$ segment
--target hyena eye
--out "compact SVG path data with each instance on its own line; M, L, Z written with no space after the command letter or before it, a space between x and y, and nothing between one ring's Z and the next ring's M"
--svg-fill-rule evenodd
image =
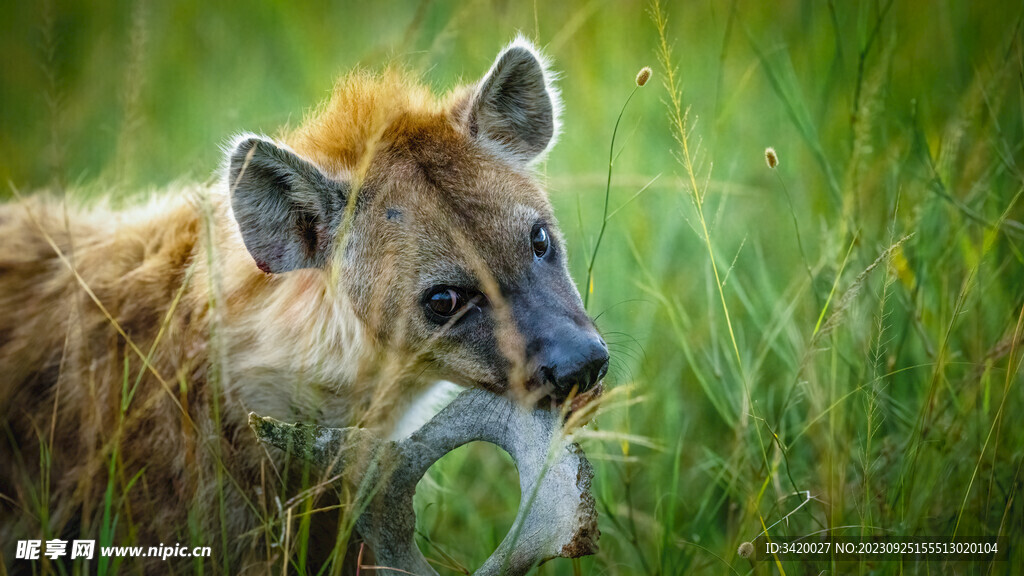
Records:
M539 259L545 256L549 250L550 246L550 241L548 232L545 226L537 224L533 230L531 240L534 253Z
M437 287L428 297L425 304L428 310L437 316L444 318L451 317L461 309L467 300L464 294L454 288L448 287Z

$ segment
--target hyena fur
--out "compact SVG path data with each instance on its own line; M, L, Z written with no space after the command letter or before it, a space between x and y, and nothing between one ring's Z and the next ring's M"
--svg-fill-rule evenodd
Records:
M290 422L371 427L386 433L411 398L439 379L501 392L515 389L561 399L597 386L607 370L608 353L568 274L564 242L535 168L558 134L560 102L545 60L531 44L519 38L503 50L482 80L438 98L401 72L355 72L339 81L329 102L280 139L244 134L230 143L217 185L180 189L135 209L75 208L40 194L0 207L0 410L4 427L0 450L0 539L5 566L13 573L32 571L32 562L13 559L16 539L81 539L112 533L110 544L152 546L185 542L214 548L206 567L215 572L265 572L295 550L284 551L283 520L290 497L317 483L280 451L258 445L246 423L249 410ZM313 570L338 550L336 495L321 489L314 506L329 509L313 516L307 553ZM126 569L165 573L164 560L126 560Z

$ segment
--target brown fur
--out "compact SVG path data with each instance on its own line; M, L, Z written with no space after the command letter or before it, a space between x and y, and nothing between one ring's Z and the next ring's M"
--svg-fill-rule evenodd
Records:
M330 177L353 183L352 211L330 266L278 274L262 273L243 244L227 197L231 184L174 191L163 200L126 212L70 206L37 197L0 208L0 374L0 409L5 427L0 461L15 463L0 468L0 538L5 542L26 538L96 538L100 530L109 463L116 453L115 508L121 513L114 545L187 543L215 547L209 568L260 572L281 558L282 520L275 497L284 502L298 490L284 454L258 446L245 421L250 410L284 420L389 428L414 389L440 378L498 389L509 384L509 366L526 362L514 322L495 322L497 352L460 340L450 340L425 322L418 296L429 285L463 275L493 299L499 318L503 293L514 293L532 260L528 239L535 220L548 222L557 238L552 210L531 169L479 144L467 120L473 91L463 87L441 100L395 71L377 75L358 71L339 84L330 101L283 142ZM321 551L332 548L333 513L310 533L327 536ZM565 273L566 284L549 296L572 304L579 299ZM162 560L142 562L147 571L164 572ZM133 396L122 414L124 383Z

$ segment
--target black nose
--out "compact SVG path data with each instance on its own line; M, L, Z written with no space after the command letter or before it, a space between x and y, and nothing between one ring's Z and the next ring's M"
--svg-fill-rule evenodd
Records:
M570 345L554 346L543 354L544 360L538 368L538 376L541 381L553 386L555 395L560 398L566 398L575 387L577 394L585 392L597 384L606 374L609 363L609 356L606 344L599 336L592 335Z

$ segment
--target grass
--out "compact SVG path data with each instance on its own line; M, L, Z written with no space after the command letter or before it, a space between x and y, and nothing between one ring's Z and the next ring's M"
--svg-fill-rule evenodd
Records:
M0 176L21 191L46 188L127 203L151 189L210 177L221 161L220 145L239 130L273 133L324 98L337 75L355 66L407 61L440 90L482 74L503 42L520 30L546 45L559 71L566 110L562 140L542 168L569 245L572 271L613 351L609 386L624 388L581 439L596 471L594 491L601 514L601 553L577 562L557 560L538 569L541 574L833 573L1008 573L1024 562L1024 510L1021 503L1024 432L1013 418L1024 409L1021 368L1024 303L1024 47L1020 5L946 0L923 7L907 2L771 4L734 1L702 4L398 2L391 10L346 3L312 7L265 2L242 9L191 2L146 4L54 2L13 5L0 33ZM433 468L417 494L422 550L454 573L479 565L505 535L520 496L509 457L489 446L472 445L447 456ZM1010 560L995 564L865 563L807 566L782 558L753 562L737 554L741 543L804 537L830 528L840 534L996 539ZM131 530L122 494L142 488L146 477L125 477L114 450L106 467L102 531ZM266 514L272 537L301 543L288 571L302 572L308 499ZM134 350L125 366L124 409L153 351ZM637 69L654 67L653 81L631 98ZM764 165L764 149L771 146L781 159L774 172ZM34 496L39 515L47 514L48 485ZM233 572L217 558L196 570ZM129 563L88 568L131 574ZM231 534L189 536L202 546ZM174 398L188 383L162 382Z

